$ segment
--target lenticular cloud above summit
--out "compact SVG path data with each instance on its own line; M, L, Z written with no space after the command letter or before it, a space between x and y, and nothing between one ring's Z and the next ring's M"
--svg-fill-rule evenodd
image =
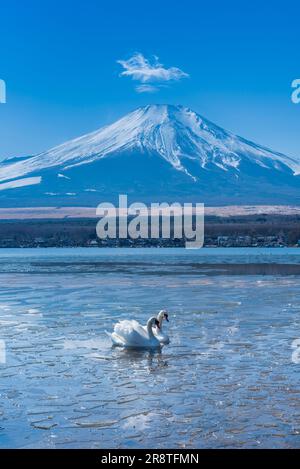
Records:
M157 89L161 83L181 80L190 76L177 67L165 68L159 61L158 57L154 56L152 63L140 53L137 53L127 60L120 60L116 61L125 69L120 74L120 76L127 76L132 78L133 80L142 83L135 88L139 92L152 92ZM155 83L156 86L152 85Z
M161 105L151 105L137 109L112 124L34 156L4 160L0 164L0 198L3 206L50 205L62 206L71 205L96 205L100 202L116 199L119 193L125 193L142 201L196 201L211 205L269 203L299 203L300 176L300 163L298 159L289 157L256 144L225 130L189 109L181 106Z

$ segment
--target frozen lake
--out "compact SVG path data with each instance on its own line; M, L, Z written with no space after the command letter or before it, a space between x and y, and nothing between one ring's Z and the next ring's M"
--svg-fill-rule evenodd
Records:
M300 336L300 249L203 249L198 251L146 249L78 249L0 249L0 343L7 353L0 355L0 448L109 448L114 447L193 448L300 448L300 394L299 379L300 365L292 362L292 342ZM104 330L111 331L115 322L120 319L134 318L143 323L161 308L168 308L170 321L167 327L172 342L159 353L126 351L112 347Z

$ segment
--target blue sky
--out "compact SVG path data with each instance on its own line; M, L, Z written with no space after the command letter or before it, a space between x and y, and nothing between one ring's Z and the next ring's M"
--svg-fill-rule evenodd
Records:
M26 1L11 0L0 5L0 78L5 80L7 87L7 104L0 104L0 157L36 153L107 124L139 106L151 103L169 103L186 105L218 124L256 142L300 158L300 105L291 104L291 81L300 77L300 3L295 1L279 5L275 2L221 1L210 2L200 0L180 2L162 1L113 1L107 2L87 0L83 2L62 0ZM137 52L153 63L161 63L166 71L173 67L189 75L155 84L156 93L137 92L136 86L151 84L132 79L133 75L119 76L125 69L117 60L127 61Z

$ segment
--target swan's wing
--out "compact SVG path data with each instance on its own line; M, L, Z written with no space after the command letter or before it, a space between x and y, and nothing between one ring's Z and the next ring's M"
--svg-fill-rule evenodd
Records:
M133 320L121 320L123 321L119 321L114 327L114 332L119 335L122 336L126 336L130 334L134 331L138 329L139 325L139 324L137 321Z
M113 344L116 345L120 346L124 346L124 340L114 332L113 333L109 333L109 332L105 330L106 335L111 339Z
M129 346L136 347L143 346L150 340L145 330L137 321L133 320L123 320L116 324L114 328L114 334L121 338L125 346Z
M126 346L126 343L123 338L119 336L114 332L110 335L111 337L111 339L114 345L119 346Z

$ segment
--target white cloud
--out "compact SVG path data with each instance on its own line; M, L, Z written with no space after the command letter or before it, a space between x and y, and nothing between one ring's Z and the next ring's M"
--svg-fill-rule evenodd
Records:
M135 87L135 90L139 93L154 93L158 91L160 89L156 86L154 86L150 84L140 84Z
M159 61L158 57L155 56L152 63L140 53L137 53L127 60L120 60L116 61L125 69L121 72L120 76L126 76L130 77L135 81L142 83L136 87L136 91L140 93L147 92L153 92L158 91L160 82L161 83L176 81L189 77L189 75L176 67L165 68ZM153 83L159 86L149 85Z

